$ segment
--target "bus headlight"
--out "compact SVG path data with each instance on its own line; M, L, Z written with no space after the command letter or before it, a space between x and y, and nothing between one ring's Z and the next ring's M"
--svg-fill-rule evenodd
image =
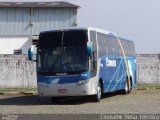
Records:
M78 81L77 85L85 84L89 82L89 80L82 80Z

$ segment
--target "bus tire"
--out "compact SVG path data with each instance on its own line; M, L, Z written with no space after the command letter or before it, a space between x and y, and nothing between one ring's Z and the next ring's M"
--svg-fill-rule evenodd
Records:
M131 83L132 85L131 80L130 78L130 84L127 77L125 84L125 87L123 91L124 94L129 94L130 93L132 89L132 86Z
M132 90L132 77L130 77L130 83L128 92L129 94Z
M102 94L102 86L100 82L99 81L97 89L97 93L98 94L94 95L94 102L99 102L101 100Z

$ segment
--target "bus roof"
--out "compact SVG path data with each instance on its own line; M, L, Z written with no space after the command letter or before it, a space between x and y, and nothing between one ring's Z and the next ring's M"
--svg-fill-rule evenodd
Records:
M118 37L118 38L131 41L133 39L131 38L130 37L118 34L116 34L113 32L102 29L99 28L89 27L88 30L96 30L94 31L98 32L109 35L109 36Z
M40 33L46 33L51 32L62 31L77 30L93 30L97 32L99 32L103 34L106 34L110 36L117 37L121 39L128 40L132 42L132 38L131 38L127 36L116 34L113 32L112 32L102 29L94 27L69 27L69 28L55 29L56 30L43 31Z

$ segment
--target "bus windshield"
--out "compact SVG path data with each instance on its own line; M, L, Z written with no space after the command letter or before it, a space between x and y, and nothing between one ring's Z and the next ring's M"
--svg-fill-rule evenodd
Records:
M37 65L39 74L48 75L57 75L62 73L63 74L78 74L82 72L86 71L89 69L88 65L89 67L87 52L87 42L88 40L87 35L87 31L59 31L61 32L57 32L43 33L40 37L38 45L38 63Z

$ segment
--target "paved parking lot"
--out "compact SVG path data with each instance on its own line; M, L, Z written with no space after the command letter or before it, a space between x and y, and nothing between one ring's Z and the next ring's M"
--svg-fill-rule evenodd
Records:
M73 98L63 99L58 103L52 103L50 99L48 98L42 98L40 102L38 102L38 96L34 95L29 95L25 96L19 95L0 95L0 114L12 113L13 114L100 114L119 113L117 114L124 113L129 113L136 114L134 113L143 114L148 114L146 113L155 114L160 114L160 90L133 90L131 94L127 95L123 95L119 93L114 93L105 95L103 99L98 103L94 103L90 98Z

